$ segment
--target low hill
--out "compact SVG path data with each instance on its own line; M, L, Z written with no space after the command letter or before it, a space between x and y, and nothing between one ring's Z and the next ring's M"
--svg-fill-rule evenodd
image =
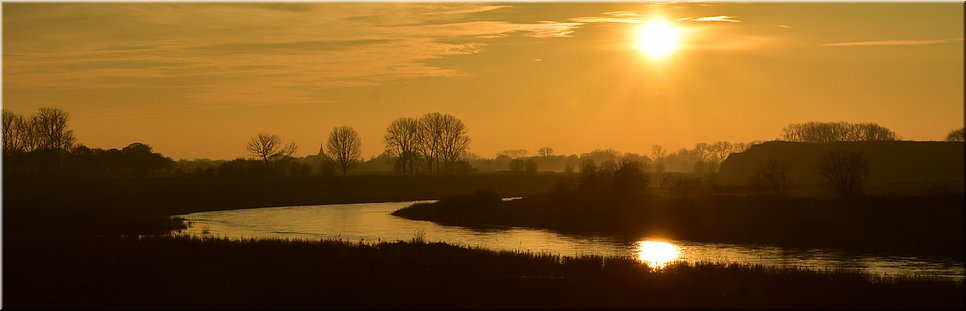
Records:
M860 151L869 161L870 171L867 180L868 185L898 184L941 184L962 186L964 178L964 144L960 142L931 142L909 141L863 142L810 143L775 141L753 146L744 152L731 154L722 164L716 178L718 184L728 186L747 185L758 168L769 159L775 159L785 163L789 179L793 184L804 185L820 184L819 164L823 156L835 150Z

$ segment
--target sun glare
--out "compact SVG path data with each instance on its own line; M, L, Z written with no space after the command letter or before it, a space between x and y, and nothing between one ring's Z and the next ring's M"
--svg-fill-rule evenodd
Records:
M677 259L680 254L679 247L673 244L664 242L650 241L641 241L636 249L636 253L639 260L654 269L663 269L669 263Z
M662 19L652 19L637 29L636 34L637 44L637 48L646 55L653 58L664 58L671 54L679 48L679 43L681 35L680 29Z

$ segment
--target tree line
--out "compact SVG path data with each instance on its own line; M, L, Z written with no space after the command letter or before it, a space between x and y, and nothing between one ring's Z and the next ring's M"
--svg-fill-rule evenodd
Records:
M4 153L11 155L38 151L61 152L68 151L76 141L72 130L68 129L69 114L59 109L43 107L39 109L37 113L27 118L21 115L4 110L2 114L2 126L3 148Z
M87 176L144 177L156 172L174 168L175 161L154 152L150 146L140 143L133 143L121 149L113 148L109 149L93 148L77 143L73 131L69 129L68 124L70 117L67 112L54 108L39 108L36 114L27 117L4 110L2 114L3 163L5 175L49 175L53 174Z
M384 135L385 151L393 159L396 170L406 175L423 173L432 174L449 174L466 171L468 165L463 159L471 141L464 123L456 117L448 114L429 113L417 118L402 117L391 122Z
M782 139L787 141L817 143L842 142L873 141L893 141L898 140L897 134L891 130L875 123L823 122L792 123L783 129Z
M418 118L402 117L391 122L387 128L384 137L385 149L384 154L393 164L393 168L402 175L425 174L451 174L468 172L468 163L464 160L470 141L465 124L453 115L437 113L426 114ZM325 171L328 166L334 166L345 175L348 171L362 162L361 153L362 140L357 131L349 126L337 126L331 131L328 138L319 149L320 171ZM298 148L294 143L284 144L278 136L273 134L260 133L248 141L248 150L251 155L262 160L268 167L273 162L289 158Z
M58 170L114 176L174 175L179 176L223 176L233 178L249 176L288 176L333 175L337 171L344 175L354 168L366 173L389 172L405 175L428 174L465 174L475 172L500 172L532 174L542 170L574 173L591 167L608 172L617 171L623 163L633 163L637 167L654 173L660 185L668 184L671 172L695 173L701 176L714 174L729 154L741 152L762 141L744 143L720 142L695 144L692 148L681 148L672 152L660 145L652 145L650 154L624 153L611 149L599 149L583 154L559 155L549 146L541 147L530 157L526 149L509 149L499 152L495 158L484 158L467 151L471 140L464 122L452 115L435 112L416 117L401 117L390 122L383 136L385 148L383 153L366 161L361 158L362 141L357 131L349 126L337 126L323 139L318 154L299 158L294 156L298 149L296 143L285 143L277 134L259 133L249 139L245 147L253 159L217 160L173 160L153 151L149 145L135 142L121 149L90 148L78 143L68 125L70 117L65 111L47 107L39 109L35 115L27 117L3 110L3 145L4 167L8 173L48 173ZM789 124L782 132L781 139L800 142L885 141L899 139L894 131L874 123L820 122ZM947 141L963 141L963 128L951 131L946 137Z

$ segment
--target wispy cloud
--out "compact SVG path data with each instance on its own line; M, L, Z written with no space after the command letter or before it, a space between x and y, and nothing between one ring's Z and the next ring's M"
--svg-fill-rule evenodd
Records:
M601 13L606 16L589 16L572 18L571 21L586 23L641 23L644 19L648 18L648 15L630 11L612 11L612 12ZM735 23L742 22L735 17L737 16L718 15L719 16L693 17L688 17L678 18L679 21L708 22L731 22Z
M425 77L458 77L472 74L430 62L443 57L481 53L487 45L481 38L499 38L514 35L543 39L570 36L582 22L533 21L529 23L497 21L460 21L459 15L503 9L507 5L479 5L417 4L400 6L350 4L169 4L50 5L47 10L36 10L16 5L4 9L4 50L5 90L19 94L48 92L52 90L137 89L164 87L179 89L183 96L215 105L219 102L255 102L262 98L283 98L292 101L309 101L320 88L375 85L395 80ZM448 22L444 23L425 15L445 16Z
M539 38L566 37L570 35L574 29L583 24L577 23L546 21L540 21L531 24L513 23L498 21L473 21L457 23L386 27L385 31L398 35L432 38L472 37L483 38L490 38L503 37L512 33L521 32L525 36Z
M583 24L581 23L571 23L548 21L540 21L536 24L523 24L518 26L520 31L528 32L527 36L537 38L569 37L577 27Z
M637 17L641 16L641 14L637 12L629 11L612 11L610 12L606 12L601 14L622 17Z
M822 46L911 46L932 45L948 43L955 41L962 41L964 38L955 38L951 39L931 40L887 40L865 41L844 42L828 43L822 44Z
M781 25L777 25L777 27L784 28L792 28L792 27L788 25L780 24Z
M485 5L483 6L472 6L464 8L461 8L446 10L430 12L423 13L423 15L445 15L466 14L477 13L495 10L505 8L512 7L507 5Z
M705 17L689 18L691 17L680 18L677 20L685 21L708 22L742 22L736 19L736 16L718 15L720 16L711 16Z
M638 19L629 18L611 17L576 17L569 20L582 23L639 23L642 22Z

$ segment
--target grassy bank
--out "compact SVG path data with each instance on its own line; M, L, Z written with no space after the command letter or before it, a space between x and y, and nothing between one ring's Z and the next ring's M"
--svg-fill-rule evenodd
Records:
M253 240L236 242L221 239L153 238L105 238L97 239L52 239L34 243L5 243L4 307L161 308L265 307L278 308L359 307L661 307L735 308L756 307L936 307L963 308L963 282L918 278L889 278L848 271L819 271L722 264L675 264L656 272L629 258L580 257L576 258L464 248L444 244L406 243L360 244L328 241Z
M557 193L504 202L494 193L478 192L473 194L449 197L437 203L418 204L393 212L397 216L463 226L500 225L535 227L570 233L597 233L635 238L653 236L694 241L773 245L785 247L825 247L864 252L885 252L905 255L936 256L963 259L964 201L962 196L911 196L867 197L851 200L831 200L811 198L782 198L762 196L718 195L697 195L681 196L650 194L620 198L569 193Z

